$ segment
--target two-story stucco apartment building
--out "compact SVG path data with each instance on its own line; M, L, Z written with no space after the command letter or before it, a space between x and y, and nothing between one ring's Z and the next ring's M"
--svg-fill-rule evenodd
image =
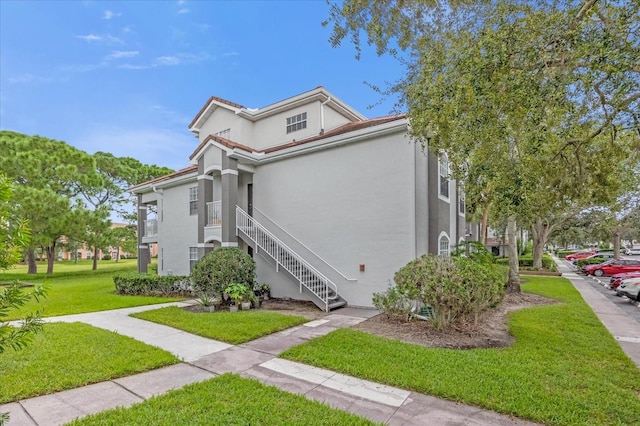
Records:
M188 126L200 142L189 158L191 166L171 174L139 185L130 190L138 196L139 238L139 270L145 272L149 256L148 244L158 244L158 272L162 275L188 275L192 265L207 252L222 247L239 247L252 255L257 264L258 281L269 283L273 296L312 300L324 310L347 304L354 306L372 306L372 293L386 290L393 281L393 274L409 261L426 253L445 254L465 237L464 199L458 195L455 181L448 179L448 162L433 153L424 153L421 146L408 137L408 120L402 115L368 119L324 89L318 88L258 109L253 109L212 96Z

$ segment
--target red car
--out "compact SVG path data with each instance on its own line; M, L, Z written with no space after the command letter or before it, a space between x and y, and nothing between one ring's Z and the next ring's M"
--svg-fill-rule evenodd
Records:
M585 265L582 270L588 275L591 274L596 276L613 275L623 273L640 271L640 261L634 260L619 259L617 260L612 260L599 264Z
M632 278L640 278L640 271L635 271L637 272L629 272L618 274L616 274L611 277L609 287L614 290L618 288L620 284L623 279Z
M586 258L596 253L592 250L588 250L590 251L586 251L569 254L570 255L565 256L565 259L572 262L577 259Z

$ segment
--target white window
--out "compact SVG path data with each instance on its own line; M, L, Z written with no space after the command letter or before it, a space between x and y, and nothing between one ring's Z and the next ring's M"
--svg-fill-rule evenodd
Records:
M286 120L286 134L299 130L307 128L307 113L305 112L288 118Z
M189 214L192 215L196 215L198 211L198 188L196 187L190 187L189 190Z
M196 247L189 247L189 258L190 270L191 272L194 266L198 261L198 248Z
M459 214L461 215L465 215L466 211L466 200L464 190L461 185L459 188Z
M230 139L230 128L225 129L214 134L216 134L216 135L226 139Z
M442 154L439 159L439 195L445 198L449 198L449 165L448 160L445 154Z
M443 256L448 256L450 253L450 244L449 239L446 235L442 235L439 239L439 250L438 255Z

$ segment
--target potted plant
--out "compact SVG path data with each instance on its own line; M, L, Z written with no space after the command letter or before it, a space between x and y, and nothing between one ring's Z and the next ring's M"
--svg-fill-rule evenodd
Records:
M270 287L267 283L263 283L258 287L257 292L258 292L261 297L262 295L263 300L269 300L270 296Z
M249 300L249 295L251 294L251 290L246 286L242 284L234 283L225 288L225 293L234 301L234 305L231 307L231 311L233 312L238 310L238 305L244 301ZM247 302L249 306L246 307L247 310L250 306L250 302ZM243 304L243 309L245 309L244 306Z
M216 305L220 306L220 301L214 297L204 292L200 294L197 300L198 303L202 306L202 310L206 312L214 312Z

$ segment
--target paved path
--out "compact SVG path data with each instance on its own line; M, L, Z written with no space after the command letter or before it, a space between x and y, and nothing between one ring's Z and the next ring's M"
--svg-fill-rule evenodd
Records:
M607 297L603 292L608 281L608 277L598 279L577 274L575 269L566 261L554 258L563 277L567 278L580 293L585 301L592 309L603 324L617 341L625 353L636 365L640 370L640 322L636 319L638 306L621 298ZM631 310L634 312L626 312Z
M191 383L203 381L228 372L251 378L361 416L391 425L530 425L534 424L474 407L375 383L303 364L277 358L278 354L289 348L342 327L348 327L375 315L378 311L346 308L320 319L237 346L233 346L187 333L164 326L129 317L130 313L159 308L155 305L51 318L47 321L82 322L123 334L168 351L186 362L164 368L57 393L28 399L0 406L0 411L11 413L10 426L47 426L60 425L80 417L120 406L127 406ZM179 305L183 303L173 303L159 306Z

